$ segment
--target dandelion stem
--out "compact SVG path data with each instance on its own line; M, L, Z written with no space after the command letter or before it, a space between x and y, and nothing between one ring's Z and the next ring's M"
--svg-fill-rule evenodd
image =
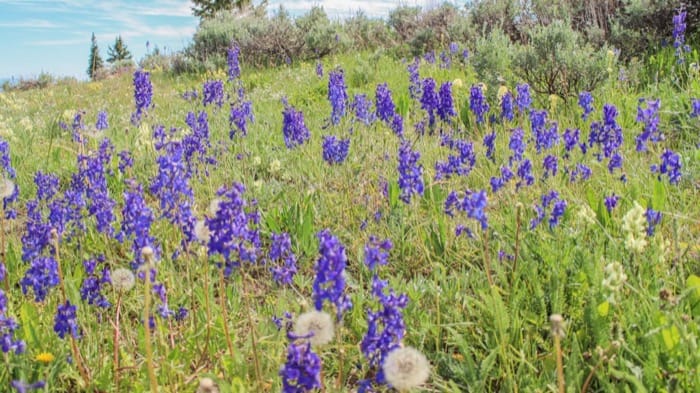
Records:
M151 340L150 317L150 293L151 291L150 268L145 269L144 302L144 314L145 340L146 357L148 374L150 383L150 388L153 393L158 393L158 386L153 363L153 352Z
M226 305L226 292L224 272L223 273L223 267L219 269L219 274L220 282L219 289L220 295L219 293L220 306L222 310L223 328L227 344L228 349L232 360L234 356L234 351L228 327L228 315Z
M561 347L560 339L559 335L555 334L554 337L554 342L556 353L557 380L558 384L558 393L565 393L565 382L563 370L563 361Z
M242 273L242 278L244 294L244 298L246 302L246 312L248 320L250 331L251 341L253 352L254 367L256 375L256 379L258 383L258 386L262 386L262 375L259 360L257 346L256 330L252 319L250 303L249 298L250 293L247 289L247 275Z
M114 374L115 391L119 391L119 348L120 326L120 312L122 291L120 290L117 297L116 309L115 320L114 343L113 344L114 358L113 362Z

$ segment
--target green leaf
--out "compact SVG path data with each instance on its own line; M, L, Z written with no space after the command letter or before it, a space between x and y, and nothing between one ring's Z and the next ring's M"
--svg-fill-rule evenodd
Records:
M688 278L686 284L686 289L690 291L690 295L695 299L700 299L700 277L694 274L691 274Z
M610 305L609 301L606 300L598 305L597 307L597 311L599 315L599 316L604 317L608 316Z
M656 181L654 184L654 191L652 201L654 210L663 210L665 206L665 202L667 198L666 191L666 187L663 182Z
M661 330L663 341L666 347L666 349L670 351L678 345L680 341L680 333L678 329L674 324L669 328L665 328Z

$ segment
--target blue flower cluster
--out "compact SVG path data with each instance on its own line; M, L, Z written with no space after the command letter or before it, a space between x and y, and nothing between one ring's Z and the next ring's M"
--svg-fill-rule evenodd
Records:
M375 95L376 107L376 116L381 120L389 124L394 117L395 113L395 105L392 98L392 93L387 84L388 83L377 84Z
M58 266L56 260L52 257L36 257L31 262L30 267L26 272L20 283L22 291L25 295L29 286L34 291L34 297L36 302L42 302L46 297L49 290L59 284Z
M614 193L610 195L605 197L604 202L605 207L606 205L606 210L610 213L611 213L613 209L617 206L620 196L619 196Z
M11 163L11 160L9 147L9 143L0 137L0 165L2 169L2 173L0 176L9 179L16 179L16 172ZM19 194L19 187L14 183L14 189L12 194L8 197L3 198L3 210L6 218L13 219L16 217L16 211L13 209L9 209L9 204L17 201Z
M283 133L285 144L288 149L291 149L306 142L310 137L310 133L304 122L304 116L302 112L297 110L286 102L286 100L282 100L285 106L283 113Z
M501 98L501 120L506 119L504 120L513 121L514 117L514 99L513 94L508 90Z
M101 233L112 235L114 231L111 224L115 221L113 210L116 203L109 195L109 191L107 185L106 174L108 173L114 147L108 138L104 138L100 143L98 151L88 156L78 156L78 167L79 169L78 178L72 182L71 187L75 192L84 192L89 215L94 216L97 222L97 230Z
M680 182L681 176L681 170L682 166L681 162L680 155L667 148L661 155L661 164L655 164L651 165L651 171L658 174L658 178L660 181L664 174L668 177L670 184L676 185Z
M408 141L403 141L399 147L398 158L398 166L399 178L398 183L400 190L400 199L406 204L410 203L413 194L423 195L424 191L423 172L423 166L417 162L420 158L420 152L412 150L411 145Z
M234 43L227 49L228 82L230 82L240 77L241 73L239 57L240 55L240 48L238 44Z
M182 137L182 145L184 149L184 157L189 171L193 174L198 174L197 163L205 165L212 165L216 164L217 160L209 151L211 145L209 133L209 128L207 112L200 111L198 117L192 112L188 112L185 121L190 128L191 132Z
M454 106L452 94L451 90L452 82L447 81L441 84L438 95L439 97L439 103L437 109L437 113L441 120L445 122L449 122L452 116L456 116L456 111Z
M98 111L95 127L98 131L106 130L109 126L108 121L108 115L106 111L100 111L99 113Z
M335 306L337 319L338 321L342 320L343 313L353 307L349 297L345 292L345 286L346 286L344 273L347 263L347 257L345 252L345 248L336 237L331 234L330 230L324 229L317 234L319 241L319 254L315 267L315 276L313 286L313 296L315 308L319 311L323 310L323 305L326 300Z
M376 120L375 112L372 109L373 104L371 100L364 94L356 94L352 103L351 106L354 112L356 120L366 125L369 125Z
M253 263L257 262L259 250L261 246L260 232L259 228L260 216L254 202L250 203L244 198L245 186L239 183L234 183L229 187L223 186L217 191L217 195L220 199L216 213L213 217L204 219L210 232L210 236L208 244L208 252L210 256L221 255L225 260L224 273L227 277L232 273L233 269L243 263Z
M582 163L578 163L574 169L574 170L570 172L570 182L575 182L579 179L583 181L588 180L592 174L592 170L586 165Z
M470 110L475 114L476 118L476 123L479 124L484 123L486 114L489 111L490 107L483 93L482 87L478 85L473 85L470 90Z
M337 164L344 162L348 155L350 142L350 139L339 139L332 135L324 136L323 146L323 158L327 163L332 165Z
M293 281L293 277L297 272L296 257L292 250L290 234L285 233L275 234L274 232L271 236L271 242L268 257L269 261L276 265L270 268L274 281L281 285L291 285Z
M419 74L420 62L420 58L416 57L413 62L408 65L407 68L409 75L409 92L411 99L416 100L422 95L422 86L421 79Z
M512 170L507 166L501 166L500 171L501 173L501 177L491 177L490 182L491 187L494 194L507 184L514 176Z
M237 130L244 136L246 136L248 130L247 126L249 122L254 123L255 119L252 106L252 101L244 99L244 89L239 87L238 94L238 98L237 102L231 104L230 110L229 123L231 128L229 134L230 139L233 139Z
M644 124L644 130L636 137L636 151L640 152L647 151L646 141L657 142L664 141L664 135L659 129L660 119L659 114L660 104L660 100L650 100L640 99L637 111L636 121ZM644 102L646 104L646 108L641 107Z
M691 118L700 117L700 99L692 99L691 102L691 106L692 108L690 116Z
M20 354L24 352L26 347L24 341L15 339L14 336L15 331L19 328L19 326L15 319L8 315L7 304L7 298L5 292L0 288L0 349L6 354L12 351L16 354ZM7 274L4 263L0 262L0 282L7 280Z
M329 74L328 97L332 107L331 122L334 126L340 123L341 118L345 115L348 102L347 88L345 84L343 69L332 70Z
M150 75L148 72L141 70L136 70L133 78L134 92L134 96L136 109L131 118L132 124L137 125L139 124L145 112L152 107L152 98L153 94L152 89L152 85L150 79Z
M588 117L594 110L593 103L593 97L590 92L584 91L579 94L578 101L579 106L584 110L581 116L583 121L587 121Z
M559 192L552 190L541 196L541 205L535 205L534 207L536 215L530 222L530 230L535 229L547 216L547 210L551 204L552 206L548 221L550 229L551 229L557 226L566 210L567 204L566 200L559 198Z
M145 263L141 250L148 245L156 252L156 258L159 254L156 239L152 237L150 233L151 225L154 219L153 213L146 203L144 198L142 186L133 180L127 182L128 189L124 194L124 205L122 209L122 215L121 230L117 233L116 238L122 243L128 239L132 238L132 248L133 259L131 263L132 269L137 270Z
M223 104L224 100L224 85L222 81L218 80L209 80L204 82L202 92L202 102L205 107L211 104L215 104L217 107L221 108Z
M71 302L67 300L65 304L59 304L57 307L57 311L54 320L54 330L61 339L64 339L68 335L69 335L76 339L80 338L80 334L78 325L76 312L77 310L77 306L70 303Z
M535 146L538 153L542 152L542 150L550 149L559 143L558 127L558 123L553 121L548 121L547 116L547 112L544 110L539 111L533 109L530 113L531 130L535 141Z
M381 365L388 353L399 346L405 334L406 327L403 318L403 310L407 306L408 298L406 294L396 294L392 289L386 290L388 286L387 281L381 280L376 272L377 266L388 264L389 250L393 247L389 239L381 241L371 236L369 243L365 244L365 263L373 273L372 284L372 294L378 303L379 309L366 309L368 324L367 331L360 344L361 352L367 360L371 371L374 371L374 377L360 382L360 392L369 392L373 384L386 384Z
M446 146L451 150L458 154L450 154L446 162L437 161L435 165L435 180L448 179L453 175L464 176L468 176L476 162L476 155L472 143L467 141L458 139L454 140L447 135L443 135L441 145Z
M685 44L685 39L686 21L687 13L685 9L681 7L678 12L678 14L674 15L673 20L674 27L673 30L673 38L674 40L673 45L676 50L675 52L677 59L677 63L681 63L685 60L683 56L684 52L690 52L690 46Z
M321 61L317 61L315 71L316 71L316 75L320 78L323 77L324 73L323 64Z
M421 108L427 112L429 119L428 125L431 129L435 123L435 114L438 109L439 105L439 97L436 91L436 83L434 79L430 78L423 79L422 88L422 95L420 99Z
M280 370L279 374L282 379L282 393L299 393L310 392L321 388L321 360L319 356L313 352L309 341L297 340L292 339L288 346L286 362Z
M530 88L527 83L523 83L516 86L516 90L517 94L516 99L516 104L520 113L524 113L529 110L532 103Z
M647 208L645 215L647 222L647 236L653 236L655 232L656 226L661 223L663 215L660 211L656 211L651 208Z
M459 192L451 191L446 198L444 210L447 215L454 217L455 211L460 211L465 213L467 217L475 220L480 224L482 231L488 229L488 217L485 211L488 203L486 190L474 191L467 189L460 198Z
M111 284L110 272L109 267L104 265L105 259L104 255L99 255L95 258L89 259L83 261L86 276L83 280L80 290L81 298L90 305L94 305L101 308L107 308L111 305L102 292L106 284ZM96 273L97 268L100 264L102 266L101 273Z

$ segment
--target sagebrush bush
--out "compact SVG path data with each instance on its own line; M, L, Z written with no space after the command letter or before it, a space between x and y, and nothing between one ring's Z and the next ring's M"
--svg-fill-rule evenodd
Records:
M582 42L580 35L564 22L557 21L547 26L539 26L531 31L528 45L523 45L519 47L513 61L514 71L517 75L528 83L535 92L559 96L565 99L576 95L582 91L592 91L608 78L608 56L613 60L615 55L606 48L596 50L590 45Z
M471 63L480 80L490 86L496 86L505 81L510 82L509 85L513 85L512 63L515 55L515 48L508 37L500 30L494 30L486 36L477 39L476 43L474 56L471 57Z

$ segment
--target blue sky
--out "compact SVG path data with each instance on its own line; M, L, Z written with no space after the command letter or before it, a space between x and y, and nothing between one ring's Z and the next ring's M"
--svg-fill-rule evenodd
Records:
M155 45L167 52L179 50L188 45L199 21L191 14L191 4L189 0L33 0L0 0L0 79L11 77L34 77L43 71L59 76L71 76L86 80L86 73L91 33L95 33L103 59L107 58L107 49L120 34L137 61L146 53L148 41L152 50ZM332 18L347 16L361 8L370 17L381 17L400 4L428 6L435 0L321 0L317 1L309 0L269 0L268 10L276 10L281 3L295 16L315 5L321 5Z

